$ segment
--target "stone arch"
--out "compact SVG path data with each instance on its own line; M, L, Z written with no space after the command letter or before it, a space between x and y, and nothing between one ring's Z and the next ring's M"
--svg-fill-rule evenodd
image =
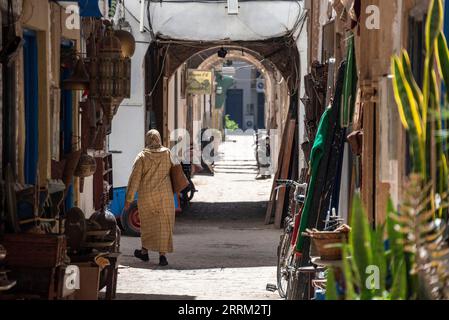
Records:
M150 45L145 58L145 102L147 114L152 114L154 118L151 124L147 116L146 127L155 127L160 130L163 137L166 135L164 128L166 128L165 117L167 110L167 85L170 78L173 74L180 66L191 58L199 53L217 50L222 47L228 50L237 50L249 54L262 62L266 66L279 70L285 80L292 95L297 95L299 87L300 67L300 58L296 43L292 37L280 37L261 41L234 41L212 42L172 40L160 40L153 41Z

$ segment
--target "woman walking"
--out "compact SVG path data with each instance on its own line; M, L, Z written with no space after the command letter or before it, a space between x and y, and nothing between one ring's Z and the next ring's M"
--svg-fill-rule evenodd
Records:
M138 194L138 206L141 228L141 236L142 248L139 250L135 250L134 255L143 261L149 261L148 251L159 252L159 265L164 266L169 265L165 254L173 252L173 231L175 220L175 211L174 196L170 176L170 170L172 166L171 155L169 149L162 146L161 137L157 130L151 130L146 134L145 141L145 147L143 151L139 153L134 163L131 175L129 179L126 197L125 210L128 210L130 204L134 199L136 191Z

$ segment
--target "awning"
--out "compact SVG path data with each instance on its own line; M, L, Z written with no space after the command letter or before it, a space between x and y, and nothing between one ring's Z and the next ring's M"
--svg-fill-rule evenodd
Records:
M228 15L225 2L155 2L151 1L149 10L153 31L159 38L198 41L220 41L224 40L239 41L251 41L282 37L299 28L304 14L303 3L296 1L261 1L239 2L239 13L235 15ZM129 1L125 4L135 16L139 18L139 3Z

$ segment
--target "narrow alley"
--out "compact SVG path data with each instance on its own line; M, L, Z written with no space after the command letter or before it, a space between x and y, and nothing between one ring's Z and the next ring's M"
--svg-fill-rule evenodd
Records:
M118 278L117 298L122 299L235 299L240 300L279 299L279 294L266 291L266 284L276 282L276 250L281 231L263 223L273 180L255 180L256 173L250 166L255 163L254 150L254 137L250 135L229 135L226 142L222 144L219 150L221 160L215 164L223 171L212 176L198 175L193 179L198 190L190 207L177 216L174 235L175 252L168 257L170 264L168 269L159 267L157 263L157 255L150 256L150 263L138 261L133 255L133 250L140 247L140 238L122 237L121 248L123 255Z
M292 301L335 300L449 300L449 0L0 0L0 289L0 301L71 300L159 300L143 310L161 310L168 319L173 315L194 319L209 318L215 299L222 306L238 306L231 315L255 315L256 307L287 306ZM67 309L60 313L47 309L63 319ZM245 300L242 304L223 301ZM310 308L316 315L322 311Z

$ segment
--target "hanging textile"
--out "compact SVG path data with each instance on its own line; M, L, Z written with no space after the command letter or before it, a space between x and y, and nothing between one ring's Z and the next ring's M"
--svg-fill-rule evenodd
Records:
M314 145L312 149L310 161L311 173L311 179L309 185L308 192L301 219L299 234L297 245L297 251L303 254L303 261L307 264L308 256L308 248L310 244L310 239L303 237L302 234L308 228L316 228L320 229L324 228L325 219L329 205L330 197L333 191L332 186L337 174L336 169L339 165L341 154L341 143L345 138L344 131L340 125L341 100L346 64L344 61L339 67L336 84L335 95L332 106L326 110L321 119Z
M329 116L331 112L331 108L328 108L324 113L320 121L315 140L311 153L310 158L310 169L311 171L310 176L311 176L308 189L308 194L303 208L297 246L297 250L302 253L304 239L302 234L307 228L309 217L310 209L313 203L314 199L313 195L314 193L317 177L319 171L321 159L322 159L324 151L324 146L327 140L329 127Z
M345 76L343 90L343 103L341 119L341 127L347 128L351 124L354 112L356 98L358 77L357 76L357 71L355 50L354 43L354 36L351 31L348 38L347 53L347 63L345 72Z
M234 84L235 82L233 78L229 76L225 76L220 73L216 73L216 77L215 80L217 83L216 89L217 87L217 89L215 101L215 108L217 109L221 109L224 105L226 100L227 94L227 90L231 88Z

